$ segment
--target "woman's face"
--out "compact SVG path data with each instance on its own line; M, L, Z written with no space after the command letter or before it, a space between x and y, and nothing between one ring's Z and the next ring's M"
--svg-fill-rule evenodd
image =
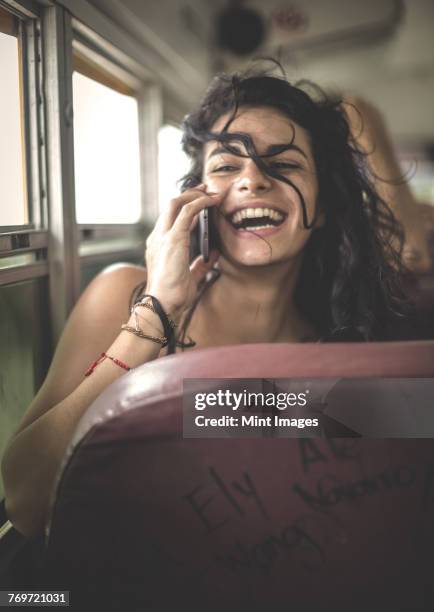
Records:
M222 254L230 260L245 265L260 265L287 261L300 257L312 230L304 228L300 198L293 187L262 172L251 158L238 156L223 149L222 144L213 140L204 147L204 179L208 192L224 193L224 197L219 214L213 209L213 221L220 237ZM310 225L316 212L318 189L317 177L309 137L306 131L277 110L267 107L241 107L227 132L249 134L258 156L272 152L272 146L292 143L293 147L283 152L263 159L264 163L293 182L303 196ZM210 131L220 132L231 115L224 115L217 120ZM230 145L237 148L244 156L247 152L241 141L233 140Z

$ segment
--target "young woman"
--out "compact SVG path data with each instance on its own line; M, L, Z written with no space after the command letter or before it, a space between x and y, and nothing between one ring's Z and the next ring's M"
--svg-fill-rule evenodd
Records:
M338 100L317 99L281 78L260 74L216 77L197 111L184 120L184 147L192 159L192 170L184 180L182 195L172 200L146 241L146 268L126 265L113 266L96 277L81 296L68 321L46 379L9 444L2 462L7 512L14 526L25 535L38 534L43 529L50 493L58 466L79 419L97 396L124 372L167 353L166 339L173 349L176 339L179 351L241 343L361 340L387 339L390 320L399 314L402 298L401 286L400 228L387 204L378 196L369 178L365 157L351 136L345 111ZM210 210L216 242L208 263L199 255L191 262L192 230L205 207ZM129 308L143 298L130 314ZM93 363L104 352L105 358Z

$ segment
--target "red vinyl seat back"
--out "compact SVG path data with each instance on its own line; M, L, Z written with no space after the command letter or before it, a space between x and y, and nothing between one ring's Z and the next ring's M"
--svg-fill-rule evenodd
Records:
M50 584L71 588L71 602L79 601L82 610L104 600L105 609L148 610L337 610L427 611L433 609L432 571L434 566L434 439L303 438L299 439L182 439L182 380L188 378L379 377L432 377L434 373L434 342L355 345L251 345L223 347L167 357L142 366L122 377L102 393L82 418L62 466L48 530L47 569Z

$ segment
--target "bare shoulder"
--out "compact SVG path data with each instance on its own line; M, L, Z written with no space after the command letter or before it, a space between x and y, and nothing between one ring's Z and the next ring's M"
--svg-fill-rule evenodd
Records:
M127 264L116 264L108 267L99 273L89 284L83 292L70 315L60 338L47 376L42 386L25 415L16 433L68 396L82 382L86 368L104 352L108 349L120 332L122 323L126 322L130 316L129 307L131 297L136 287L146 281L146 271L144 267Z
M65 351L71 354L71 347L75 348L81 346L87 357L92 357L107 349L120 332L120 327L129 317L129 307L132 295L135 288L146 281L146 268L129 264L116 264L106 268L93 279L80 297L68 320L58 346L55 357Z
M105 310L108 302L104 300L110 300L112 307L108 312L112 312L119 308L128 309L129 302L134 289L146 281L146 268L132 264L120 263L111 265L104 269L89 283L79 300L74 310L78 311L92 307L99 309Z
M100 282L104 279L105 282L109 281L115 283L128 284L126 285L137 284L146 281L146 270L144 266L135 265L130 263L117 263L109 266L102 270L95 278L92 282Z
M78 335L87 337L90 332L92 337L95 335L92 330L107 341L115 338L114 332L119 330L120 324L129 318L129 306L134 289L146 281L146 271L144 267L127 264L114 264L101 271L89 284L83 292L74 308L66 325L59 344L61 347L65 340L70 340L71 332Z
M98 274L94 278L89 284L84 293L97 291L101 289L106 289L110 286L121 289L133 288L139 284L145 282L146 278L146 269L142 266L126 263L116 263L105 268Z

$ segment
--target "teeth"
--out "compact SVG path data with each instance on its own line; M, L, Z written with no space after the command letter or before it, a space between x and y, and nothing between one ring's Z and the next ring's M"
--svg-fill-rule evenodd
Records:
M254 231L261 230L267 228L271 228L275 227L275 226L268 224L264 225L251 227L248 227L244 228L244 231Z
M283 215L276 211L269 208L247 208L238 211L233 215L231 221L235 224L241 222L245 218L253 218L268 217L274 220L279 221L283 219Z

